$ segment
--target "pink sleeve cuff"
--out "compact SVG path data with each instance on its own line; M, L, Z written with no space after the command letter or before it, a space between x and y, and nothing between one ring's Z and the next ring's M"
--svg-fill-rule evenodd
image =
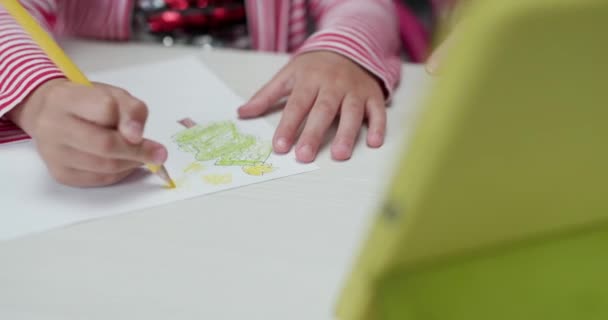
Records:
M53 70L47 70L38 75L28 79L24 80L22 86L18 86L14 90L0 93L0 101L7 101L4 103L0 104L0 144L8 143L28 139L30 137L16 125L3 117L7 113L14 108L20 103L42 84L50 80L64 77L61 72Z
M0 143L10 142L27 138L25 134L13 124L2 117L17 106L42 84L49 80L64 77L61 72L30 37L7 13L0 10L0 137Z

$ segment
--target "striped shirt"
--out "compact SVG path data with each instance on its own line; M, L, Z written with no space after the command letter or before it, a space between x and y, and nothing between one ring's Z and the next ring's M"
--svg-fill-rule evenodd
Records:
M398 25L392 0L246 0L248 26L253 48L262 51L299 53L322 50L338 53L351 59L380 79L390 96L400 77L400 67ZM27 139L27 135L12 123L1 117L22 101L41 84L52 79L65 77L29 36L0 5L0 143L4 143ZM41 25L54 34L120 41L128 40L131 35L131 21L134 5L133 0L20 0L25 8L38 20ZM316 32L309 34L309 21L313 22Z

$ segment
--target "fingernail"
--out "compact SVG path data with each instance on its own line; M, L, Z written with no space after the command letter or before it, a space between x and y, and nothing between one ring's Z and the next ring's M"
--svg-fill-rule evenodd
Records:
M141 137L143 134L143 126L139 122L132 120L131 120L127 122L126 127L127 133L130 137L137 138Z
M314 156L312 148L310 145L305 145L299 149L298 152L299 157L298 158L302 161L309 162L313 160L314 158Z
M279 152L287 152L289 148L288 143L286 138L279 138L276 143L278 153Z
M370 137L369 140L369 144L372 146L379 147L383 142L383 137L381 134L377 133L373 133Z
M248 105L242 105L237 109L237 113L239 116L240 117L247 117L248 115L248 111L246 107Z
M166 161L167 157L167 151L163 148L158 148L154 151L153 156L154 165L155 164L160 165L164 163Z
M352 150L348 145L344 144L338 144L337 146L336 144L334 151L340 159L346 159L350 158L351 154L351 150Z

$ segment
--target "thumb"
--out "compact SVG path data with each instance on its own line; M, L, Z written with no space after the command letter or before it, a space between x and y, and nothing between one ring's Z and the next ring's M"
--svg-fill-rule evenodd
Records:
M260 116L266 112L272 107L281 99L287 96L291 91L291 74L285 69L280 72L257 92L250 100L238 109L238 113L240 118L248 118Z
M105 84L97 83L96 85L105 90L113 96L117 102L119 119L118 124L118 131L127 141L133 144L140 144L143 140L143 134L144 128L148 115L148 109L144 102L134 97L128 92L125 90Z

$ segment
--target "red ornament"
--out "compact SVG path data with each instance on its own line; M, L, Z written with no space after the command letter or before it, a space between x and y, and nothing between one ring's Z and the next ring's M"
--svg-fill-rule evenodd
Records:
M166 5L171 9L176 10L183 10L188 9L190 5L188 0L165 0Z
M191 31L198 32L211 28L227 26L244 22L246 18L245 6L243 0L238 1L234 0L167 0L161 1L162 6L153 7L151 2L140 0L140 5L142 9L146 9L145 15L149 30L154 33L169 33L178 31L191 32Z
M184 22L181 14L175 11L166 11L157 15L151 16L148 21L151 32L167 32L172 31L183 26Z
M228 16L228 10L225 8L215 8L212 13L212 17L214 21L224 21Z
M197 0L196 3L196 7L199 8L205 8L209 6L210 5L209 0Z
M194 13L190 14L184 15L184 21L187 25L192 26L205 26L208 24L208 20L209 20L207 15L203 13Z

